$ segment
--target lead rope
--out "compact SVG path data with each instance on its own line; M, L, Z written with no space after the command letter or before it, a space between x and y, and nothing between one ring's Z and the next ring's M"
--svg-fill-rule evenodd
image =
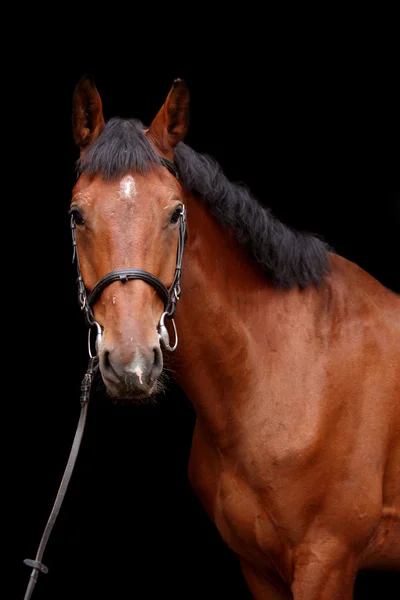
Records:
M92 382L93 378L98 366L98 356L90 357L87 369L81 384L81 393L80 397L81 409L77 428L71 450L59 489L51 512L44 531L34 560L30 559L26 559L22 562L28 566L33 567L28 585L25 593L24 600L30 600L39 575L41 573L48 574L48 569L42 562L43 555L50 535L58 515L71 478L78 454L82 439L85 425Z

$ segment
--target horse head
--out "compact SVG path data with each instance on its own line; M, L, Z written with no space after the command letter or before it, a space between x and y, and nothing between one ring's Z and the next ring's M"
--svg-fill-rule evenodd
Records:
M166 322L173 317L180 289L179 280L185 233L184 193L174 165L174 148L186 135L189 115L189 93L183 80L176 79L164 103L147 129L140 121L115 118L105 123L100 95L91 79L85 75L75 88L73 103L73 135L80 152L78 163L78 178L73 190L70 212L79 271L81 304L89 316L89 325L96 325L99 332L98 354L100 371L107 390L111 396L127 400L144 400L158 390L158 381L163 368L162 344L170 351L177 344L170 342Z

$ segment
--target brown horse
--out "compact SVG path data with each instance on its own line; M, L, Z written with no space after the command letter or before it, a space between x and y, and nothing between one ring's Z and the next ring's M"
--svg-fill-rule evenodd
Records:
M137 120L111 119L105 124L100 96L91 79L83 77L74 93L73 133L80 152L78 180L73 191L71 210L82 276L88 295L81 289L81 300L97 330L100 373L109 394L125 402L142 401L157 393L164 355L175 343L172 317L178 304L176 323L179 340L173 365L176 380L194 405L196 420L189 467L190 482L227 545L238 554L246 581L255 599L351 600L356 573L362 569L400 569L400 299L357 265L333 253L320 239L289 229L256 201L246 187L229 182L213 159L197 153L182 142L188 127L189 94L184 82L176 79L161 109L147 129Z

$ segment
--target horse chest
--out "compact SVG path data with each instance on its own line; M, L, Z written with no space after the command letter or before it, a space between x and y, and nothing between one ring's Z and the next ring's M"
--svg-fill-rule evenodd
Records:
M252 559L262 556L265 561L265 554L273 553L278 544L275 528L260 499L247 482L231 471L223 471L220 475L218 483L215 491L214 516L215 523L222 537L231 548L240 554Z
M209 516L214 522L221 536L230 548L241 556L253 563L261 565L264 569L269 565L273 568L273 558L282 554L282 543L278 536L273 522L268 515L264 501L252 488L247 481L232 469L220 469L216 462L207 457L208 461L204 461L204 453L197 462L192 455L189 473L191 483Z

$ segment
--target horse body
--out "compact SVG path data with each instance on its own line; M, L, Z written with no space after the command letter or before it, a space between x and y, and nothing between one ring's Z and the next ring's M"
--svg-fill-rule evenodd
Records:
M107 272L133 265L145 269L167 282L173 277L176 227L171 217L181 201L186 206L189 234L183 266L182 291L176 319L180 342L171 369L197 411L188 475L196 493L227 544L239 555L245 577L255 599L350 600L357 571L363 568L400 568L400 302L397 296L356 265L330 252L326 269L322 262L319 276L303 276L311 253L320 251L318 244L289 247L298 258L287 258L310 284L276 285L250 257L232 229L224 226L195 194L182 188L150 152L153 169L142 174L131 167L109 177L100 172L96 156L107 146L100 97L91 83L84 79L75 93L75 139L80 147L83 170L75 188L72 208L82 221L76 235L85 283L90 289ZM156 330L163 303L152 288L143 281L109 284L94 307L96 319L104 329L100 352L100 371L110 395L136 400L150 395L163 365ZM187 127L187 93L180 82L175 83L164 106L144 134L157 152L171 161ZM269 249L279 254L281 230L277 227L275 247Z
M356 265L336 255L331 255L332 270L321 288L280 292L266 284L258 270L251 268L242 249L193 198L187 204L191 240L188 244L179 314L180 347L174 368L178 380L195 407L197 417L189 469L191 483L228 545L249 562L254 562L263 573L267 558L290 586L293 580L297 555L306 547L312 556L325 538L335 539L344 557L356 568L381 566L381 555L400 568L400 489L396 469L400 463L398 428L400 416L400 364L392 349L400 346L399 299ZM218 229L208 242L202 242L201 231ZM199 323L202 330L200 341L194 333ZM323 548L319 548L320 560L326 559ZM214 282L210 289L210 271Z

